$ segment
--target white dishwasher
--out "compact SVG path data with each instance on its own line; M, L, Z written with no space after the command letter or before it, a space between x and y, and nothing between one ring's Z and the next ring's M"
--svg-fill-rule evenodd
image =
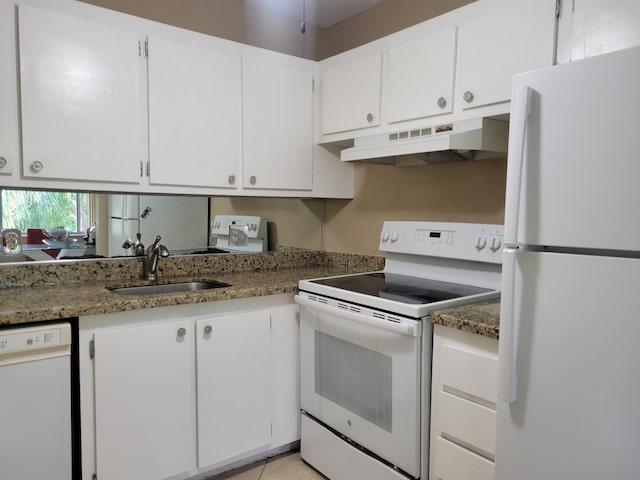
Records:
M13 480L32 480L40 478L50 480L68 480L72 478L71 371L70 359L71 328L69 323L57 323L40 326L4 329L0 330L0 432L0 477Z

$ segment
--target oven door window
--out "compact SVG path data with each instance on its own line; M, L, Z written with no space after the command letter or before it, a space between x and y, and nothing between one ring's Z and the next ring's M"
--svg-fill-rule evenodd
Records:
M419 477L420 437L420 388L421 338L392 332L343 318L338 310L335 314L301 306L300 335L301 375L301 405L303 410L356 443L415 477Z
M340 339L319 331L315 331L315 393L337 404L364 419L391 433L393 420L392 369L393 357Z

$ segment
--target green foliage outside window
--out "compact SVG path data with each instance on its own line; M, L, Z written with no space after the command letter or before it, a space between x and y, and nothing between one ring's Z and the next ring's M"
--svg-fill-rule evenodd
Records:
M34 191L12 190L2 189L1 195L2 228L17 228L24 232L29 228L53 228L62 226L73 232L83 232L88 222L89 194L79 194L71 192Z

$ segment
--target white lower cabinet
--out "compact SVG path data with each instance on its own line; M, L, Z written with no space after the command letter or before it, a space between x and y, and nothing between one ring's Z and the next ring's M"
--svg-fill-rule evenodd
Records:
M99 352L94 358L95 387L96 469L100 480L117 479L156 480L187 472L191 465L191 420L193 408L193 386L189 373L192 367L194 350L192 320L182 320L97 332L94 336L95 351Z
M434 328L431 405L430 480L493 480L494 474L495 440L496 420L498 340L442 326L436 324Z
M270 311L261 310L231 315L200 319L196 321L197 434L198 468L217 466L246 453L268 449L271 438L271 378Z
M299 412L297 350L298 314L290 294L201 304L166 307L80 318L79 344L81 409L82 479L117 480L143 480L184 479L205 472L222 470L227 465L281 448L299 439Z

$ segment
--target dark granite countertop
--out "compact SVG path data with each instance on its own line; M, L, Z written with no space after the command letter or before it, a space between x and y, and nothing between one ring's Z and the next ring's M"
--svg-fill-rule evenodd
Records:
M492 338L499 339L499 324L500 300L494 300L492 301L455 307L431 312L429 317L433 323Z
M0 265L0 326L164 306L208 302L278 294L293 293L301 279L380 270L384 267L384 257L355 255L316 251L295 251L291 252L271 252L263 254L177 256L162 260L159 270L160 283L214 280L227 283L229 287L191 292L153 295L121 295L110 291L109 288L150 284L142 279L142 262L136 258L83 261L56 261L33 264ZM497 339L499 334L499 300L433 311L430 316L433 323Z
M226 254L163 258L159 273L159 283L174 283L188 281L216 280L232 286L192 292L150 295L122 295L112 292L108 288L150 284L141 279L142 265L139 258L125 258L116 260L76 261L0 266L0 325L8 325L147 308L235 299L295 292L300 279L379 270L384 266L384 257L342 254L312 251L230 255Z

